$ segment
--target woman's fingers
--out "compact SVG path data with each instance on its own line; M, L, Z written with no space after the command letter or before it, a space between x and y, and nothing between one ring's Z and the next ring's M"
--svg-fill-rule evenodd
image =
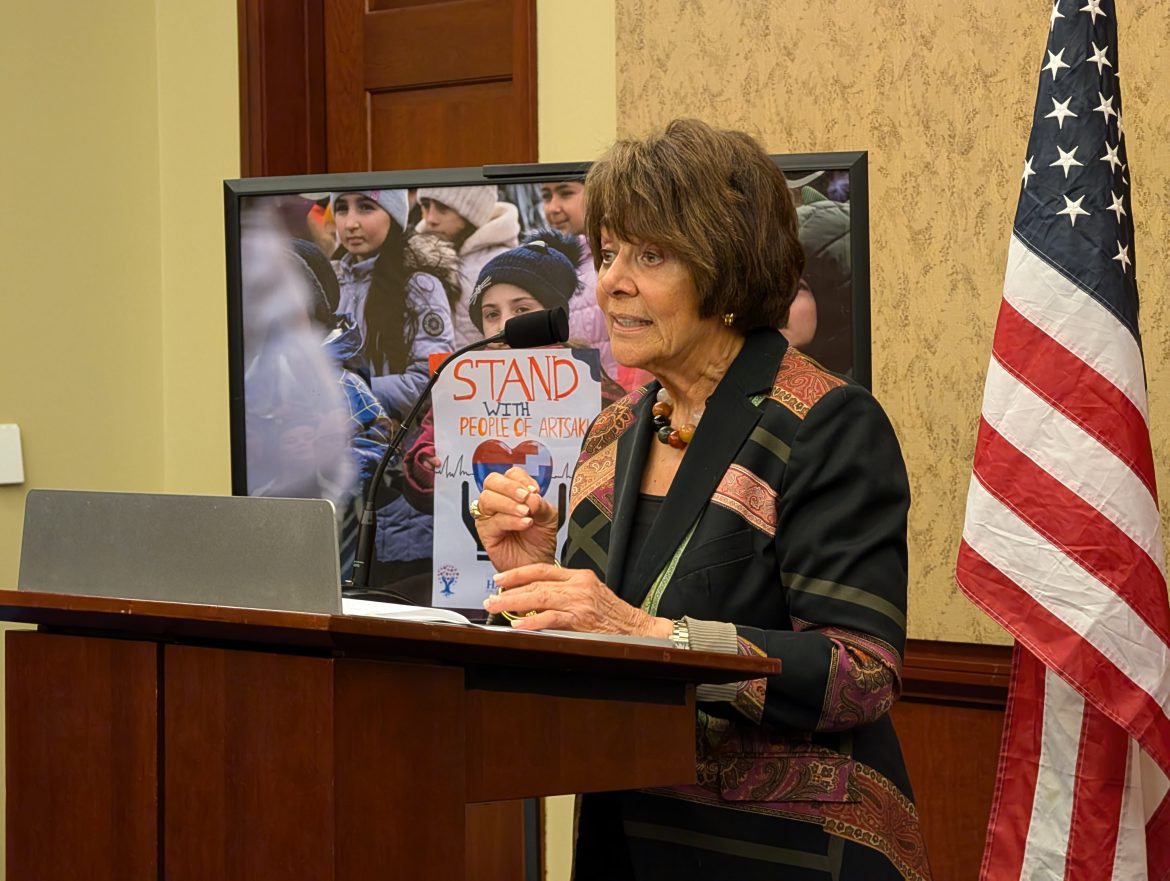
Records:
M485 478L483 485L485 491L489 490L512 497L517 500L524 500L534 491L539 491L536 482L521 468L514 466L504 473L493 472Z
M534 610L539 611L558 608L561 604L552 585L545 582L534 582L520 587L511 589L487 598L484 602L484 608L491 613L510 612L517 614L526 614Z
M575 570L564 569L553 564L538 563L520 566L497 574L494 578L496 585L504 590L512 590L530 585L536 581L553 582L561 582L568 581Z
M537 482L523 469L518 466L514 466L505 472L504 476L512 480L526 489L528 493L539 492L539 488Z
M502 514L526 517L531 514L529 506L513 496L493 490L488 490L485 481L485 488L479 497L479 510L482 515L486 516Z
M504 514L492 515L490 525L481 521L477 526L477 530L480 532L481 538L504 532L521 532L531 527L534 521L530 516L521 516Z
M572 618L569 613L556 610L545 610L534 615L521 617L511 622L513 628L519 630L571 630Z
M478 527L482 537L486 524L482 519L503 513L519 519L501 521L498 525L504 531L515 531L527 529L533 521L548 525L555 521L556 511L540 494L538 484L521 468L515 466L503 473L492 473L484 480L482 492L478 500L478 509L481 515L481 522Z

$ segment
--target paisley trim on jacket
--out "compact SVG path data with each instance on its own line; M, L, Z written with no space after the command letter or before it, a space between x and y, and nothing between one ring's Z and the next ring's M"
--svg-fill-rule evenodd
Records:
M641 402L648 392L648 386L643 386L631 392L604 409L598 416L588 434L578 461L583 462L617 441L635 422L635 407Z
M821 715L817 725L817 731L842 731L875 721L889 711L900 693L902 659L892 647L878 639L833 627L815 628L831 641L833 655ZM810 629L805 622L793 623L798 631Z
M732 464L718 485L710 501L731 511L771 538L775 536L778 523L777 491L756 474L740 465Z
M575 510L582 501L589 498L608 519L612 520L613 516L615 489L616 458L617 450L616 444L611 444L590 458L582 457L572 480L570 495L570 511Z
M769 397L802 419L807 415L808 410L830 391L847 384L846 380L829 373L813 359L790 346L784 355L772 390Z
M806 822L821 827L825 832L882 853L907 881L931 881L930 867L915 805L890 781L871 767L834 752L814 749L807 753L762 757L728 757L713 775L700 767L699 784L643 790L649 794L761 815Z

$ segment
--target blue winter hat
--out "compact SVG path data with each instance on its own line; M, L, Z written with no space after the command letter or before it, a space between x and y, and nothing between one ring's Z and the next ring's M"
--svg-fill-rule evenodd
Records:
M407 194L405 190L367 190L336 192L331 193L330 200L331 209L336 210L334 206L337 198L343 195L355 193L365 196L375 202L386 211L397 224L400 229L405 229L408 215L408 205Z
M559 306L568 308L568 302L578 289L579 283L576 267L581 258L582 250L578 240L551 229L542 229L532 233L520 247L503 252L485 264L478 277L472 292L468 315L479 330L483 331L482 308L483 295L490 287L500 284L511 284L529 293L547 309Z

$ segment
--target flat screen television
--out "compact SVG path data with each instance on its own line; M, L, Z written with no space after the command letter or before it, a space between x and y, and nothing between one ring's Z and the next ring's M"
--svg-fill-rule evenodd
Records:
M595 274L581 232L580 183L589 167L584 162L230 180L225 182L232 485L233 494L313 496L333 499L340 514L343 582L352 568L356 504L392 429L426 379L428 356L479 334L465 305L486 262L533 236L575 245L580 285L571 307L591 308ZM800 348L829 368L870 386L870 342L867 169L865 152L775 155L796 198L807 259L805 309L788 330ZM367 599L404 596L426 606L432 595L432 520L404 463L379 494L379 528ZM617 384L628 388L646 378L604 357L600 361Z

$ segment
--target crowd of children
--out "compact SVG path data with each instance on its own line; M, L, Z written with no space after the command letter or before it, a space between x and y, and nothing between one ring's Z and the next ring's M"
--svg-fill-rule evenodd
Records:
M584 192L580 181L527 186L516 201L542 203L544 228L526 227L517 205L492 185L422 187L415 190L366 190L274 198L281 225L289 240L289 253L309 290L308 315L336 372L345 403L355 477L348 493L330 492L340 509L343 578L352 566L356 507L397 422L406 416L427 383L430 357L498 332L506 318L534 309L563 305L570 314L571 345L598 349L608 398L624 392L613 379L621 370L612 359L604 321L594 294L596 277L584 232ZM430 490L434 472L433 429L429 416L408 435L403 465L389 470L390 485L379 493L378 527L371 584L393 583L395 591L429 600L432 527ZM295 439L303 425L288 424L276 437ZM250 484L254 494L276 491L276 483ZM498 279L484 290L483 278ZM623 377L630 385L641 377Z
M337 192L271 198L292 262L308 288L307 316L337 377L350 452L349 488L341 489L319 469L308 478L322 484L319 493L264 474L265 463L248 464L252 494L319 494L337 501L341 517L342 577L352 565L357 505L394 429L418 400L428 380L430 357L500 331L506 319L530 310L563 306L569 312L570 346L597 349L606 403L651 379L645 372L616 364L595 293L597 278L585 231L585 194L581 181L507 186L473 185ZM381 494L371 584L394 582L395 590L429 602L433 478L439 459L434 448L433 425L428 414L409 434L400 465L389 470L390 484ZM848 203L812 204L824 195L796 187L809 195L801 209L825 220L819 225L803 217L810 232L825 227L831 247L844 247L845 270L835 287L818 277L812 290L804 283L785 332L796 345L811 346L828 306L838 300L849 310ZM274 446L276 460L314 446L306 420L284 404L286 415L268 419ZM838 334L848 342L849 316L845 313ZM845 228L827 227L843 211ZM543 218L534 219L534 204L543 206ZM256 389L245 388L249 403L257 398ZM845 361L849 368L848 353L831 352Z

